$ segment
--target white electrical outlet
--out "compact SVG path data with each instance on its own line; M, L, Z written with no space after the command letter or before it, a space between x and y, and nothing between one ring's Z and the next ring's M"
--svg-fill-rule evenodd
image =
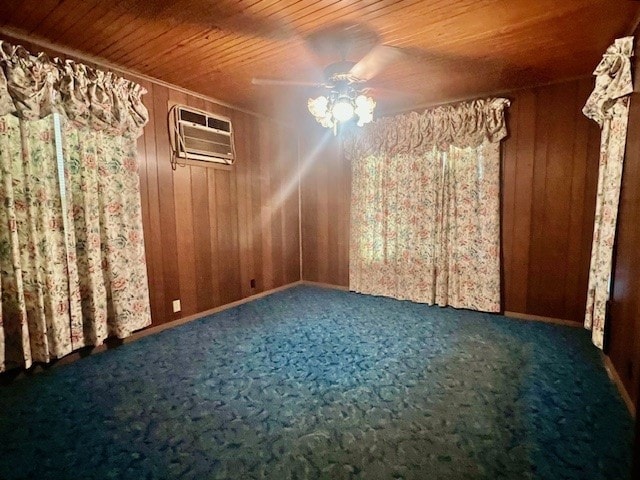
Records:
M182 311L181 310L181 303L179 299L172 301L173 307L173 311L174 313Z

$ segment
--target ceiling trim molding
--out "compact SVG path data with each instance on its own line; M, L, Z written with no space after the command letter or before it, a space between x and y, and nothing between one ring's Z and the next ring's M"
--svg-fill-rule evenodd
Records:
M116 72L123 75L128 75L161 86L213 103L217 105L250 115L277 123L290 128L297 128L294 124L231 104L227 103L215 98L181 87L151 76L112 63L107 60L55 43L49 41L41 37L31 35L20 30L4 26L0 26L0 36L3 36L20 41L27 42L63 55L76 60L93 64L100 67Z

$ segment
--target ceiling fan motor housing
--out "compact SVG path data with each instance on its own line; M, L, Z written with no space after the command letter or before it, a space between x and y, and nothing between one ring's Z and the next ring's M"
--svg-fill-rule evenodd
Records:
M355 64L355 62L345 61L339 61L341 62L336 62L329 65L324 69L324 73L327 85L336 85L340 83L355 83L360 80L354 78L349 72Z

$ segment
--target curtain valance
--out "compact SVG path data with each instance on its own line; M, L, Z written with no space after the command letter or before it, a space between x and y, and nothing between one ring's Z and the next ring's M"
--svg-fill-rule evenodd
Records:
M32 56L23 46L15 46L0 40L0 117L10 113L24 120L37 120L56 112L64 115L77 126L106 131L115 134L139 136L148 120L148 112L141 99L146 90L138 84L111 73L96 69L83 64L58 58L50 59L44 52Z
M630 94L633 90L631 62L630 58L633 54L633 36L618 39L607 49L601 61L593 72L596 77L595 86L583 109L584 115L595 121L602 127L605 119L615 116L614 108L618 104L617 99Z
M504 110L511 103L506 98L490 98L476 100L434 108L420 113L415 112L389 117L384 117L366 126L356 134L348 136L344 142L344 151L349 158L360 158L372 153L392 155L406 153L420 154L435 147L444 152L451 146L462 148L479 146L486 141L498 142L507 135Z

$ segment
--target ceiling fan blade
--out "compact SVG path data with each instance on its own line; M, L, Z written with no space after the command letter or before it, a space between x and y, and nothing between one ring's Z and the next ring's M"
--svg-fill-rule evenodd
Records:
M305 42L308 48L317 58L323 62L361 58L375 46L380 42L378 34L369 26L362 23L350 21L345 21L332 24L314 31L309 34L305 37Z
M350 69L349 75L361 81L366 81L371 79L377 75L388 66L397 61L404 56L403 50L399 48L386 45L377 45L368 53L355 65Z
M292 86L315 87L320 87L325 84L318 82L307 81L289 80L280 79L258 78L252 78L252 85L262 85L285 86Z

